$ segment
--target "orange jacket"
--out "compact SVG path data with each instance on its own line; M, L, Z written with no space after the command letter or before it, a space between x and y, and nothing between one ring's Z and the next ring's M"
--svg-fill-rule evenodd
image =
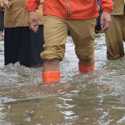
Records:
M43 14L45 15L56 16L67 19L89 19L94 18L98 16L97 1L95 0L44 0L43 10ZM27 0L26 7L28 11L33 11L37 8L38 4L38 1L40 0ZM103 11L113 12L112 11L112 0L102 0L102 5Z

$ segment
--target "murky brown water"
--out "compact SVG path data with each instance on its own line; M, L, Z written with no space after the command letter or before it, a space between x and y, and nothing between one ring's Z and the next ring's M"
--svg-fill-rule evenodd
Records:
M3 42L0 43L0 125L125 125L125 69L125 58L120 60L112 61L106 61L104 35L100 35L102 36L97 36L96 43L97 41L96 50L96 62L97 70L93 73L86 75L80 75L78 72L77 62L78 62L73 50L73 46L71 42L71 38L69 36L65 57L61 64L62 76L62 82L59 84L51 86L45 86L41 85L41 81L40 74L41 68L28 68L21 66L17 63L14 65L11 64L5 67L3 65Z

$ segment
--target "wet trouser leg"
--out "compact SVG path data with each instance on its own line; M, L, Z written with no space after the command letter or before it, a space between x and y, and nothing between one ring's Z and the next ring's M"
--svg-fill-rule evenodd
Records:
M123 22L125 22L123 18L125 16L112 16L112 23L109 29L108 31L107 29L106 36L107 54L107 58L110 59L117 59L124 56L124 52L123 41L123 30L125 27L123 24Z
M64 56L65 46L66 39L67 35L67 28L64 20L61 19L57 17L47 16L44 21L44 31L45 39L44 50L41 54L41 55L44 60L43 70L42 74L43 82L49 84L57 82L60 80L60 68L59 64L60 60L62 60Z
M95 21L96 23L95 19L91 19L93 20L85 20L73 21L73 20L69 22L68 23L69 28L71 33L71 35L75 44L75 48L76 54L79 60L79 69L81 73L87 73L93 71L95 68L95 44L94 39L95 41L95 35L94 30L95 32Z
M65 46L67 35L67 27L65 21L57 17L50 16L46 16L44 22L44 35L45 35L44 37L45 41L44 46L44 50L41 54L41 57L45 60L54 60L52 59L62 60L64 56Z
M71 30L71 35L73 38L75 44L75 48L77 56L79 59L79 64L81 68L82 66L82 71L80 67L80 71L83 72L89 72L94 70L94 62L95 64L94 55L94 49L95 51L94 45L94 41L95 19L86 21L84 20L64 20L57 17L47 16L46 18L45 16L44 27L44 31L45 39L44 50L41 54L42 58L46 61L44 61L42 77L43 78L43 82L48 83L46 82L51 83L59 80L59 60L62 60L64 56L66 39L67 35L67 29L68 27L70 32Z

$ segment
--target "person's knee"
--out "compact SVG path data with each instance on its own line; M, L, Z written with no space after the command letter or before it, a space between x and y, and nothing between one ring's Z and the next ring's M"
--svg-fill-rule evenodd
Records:
M44 51L42 51L40 55L43 60L51 60L55 59L62 60L64 56L64 50L65 52L64 47L58 46L53 46L51 47L45 47Z

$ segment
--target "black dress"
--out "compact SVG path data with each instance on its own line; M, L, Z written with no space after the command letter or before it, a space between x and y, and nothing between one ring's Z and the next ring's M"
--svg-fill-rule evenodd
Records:
M5 65L9 64L10 63L14 63L18 62L22 65L29 66L27 67L41 66L43 62L41 58L40 57L40 52L43 51L44 38L43 37L43 25L42 25L38 28L40 29L36 32L32 32L29 28L30 27L23 27L9 28L5 28L4 45L4 53Z

